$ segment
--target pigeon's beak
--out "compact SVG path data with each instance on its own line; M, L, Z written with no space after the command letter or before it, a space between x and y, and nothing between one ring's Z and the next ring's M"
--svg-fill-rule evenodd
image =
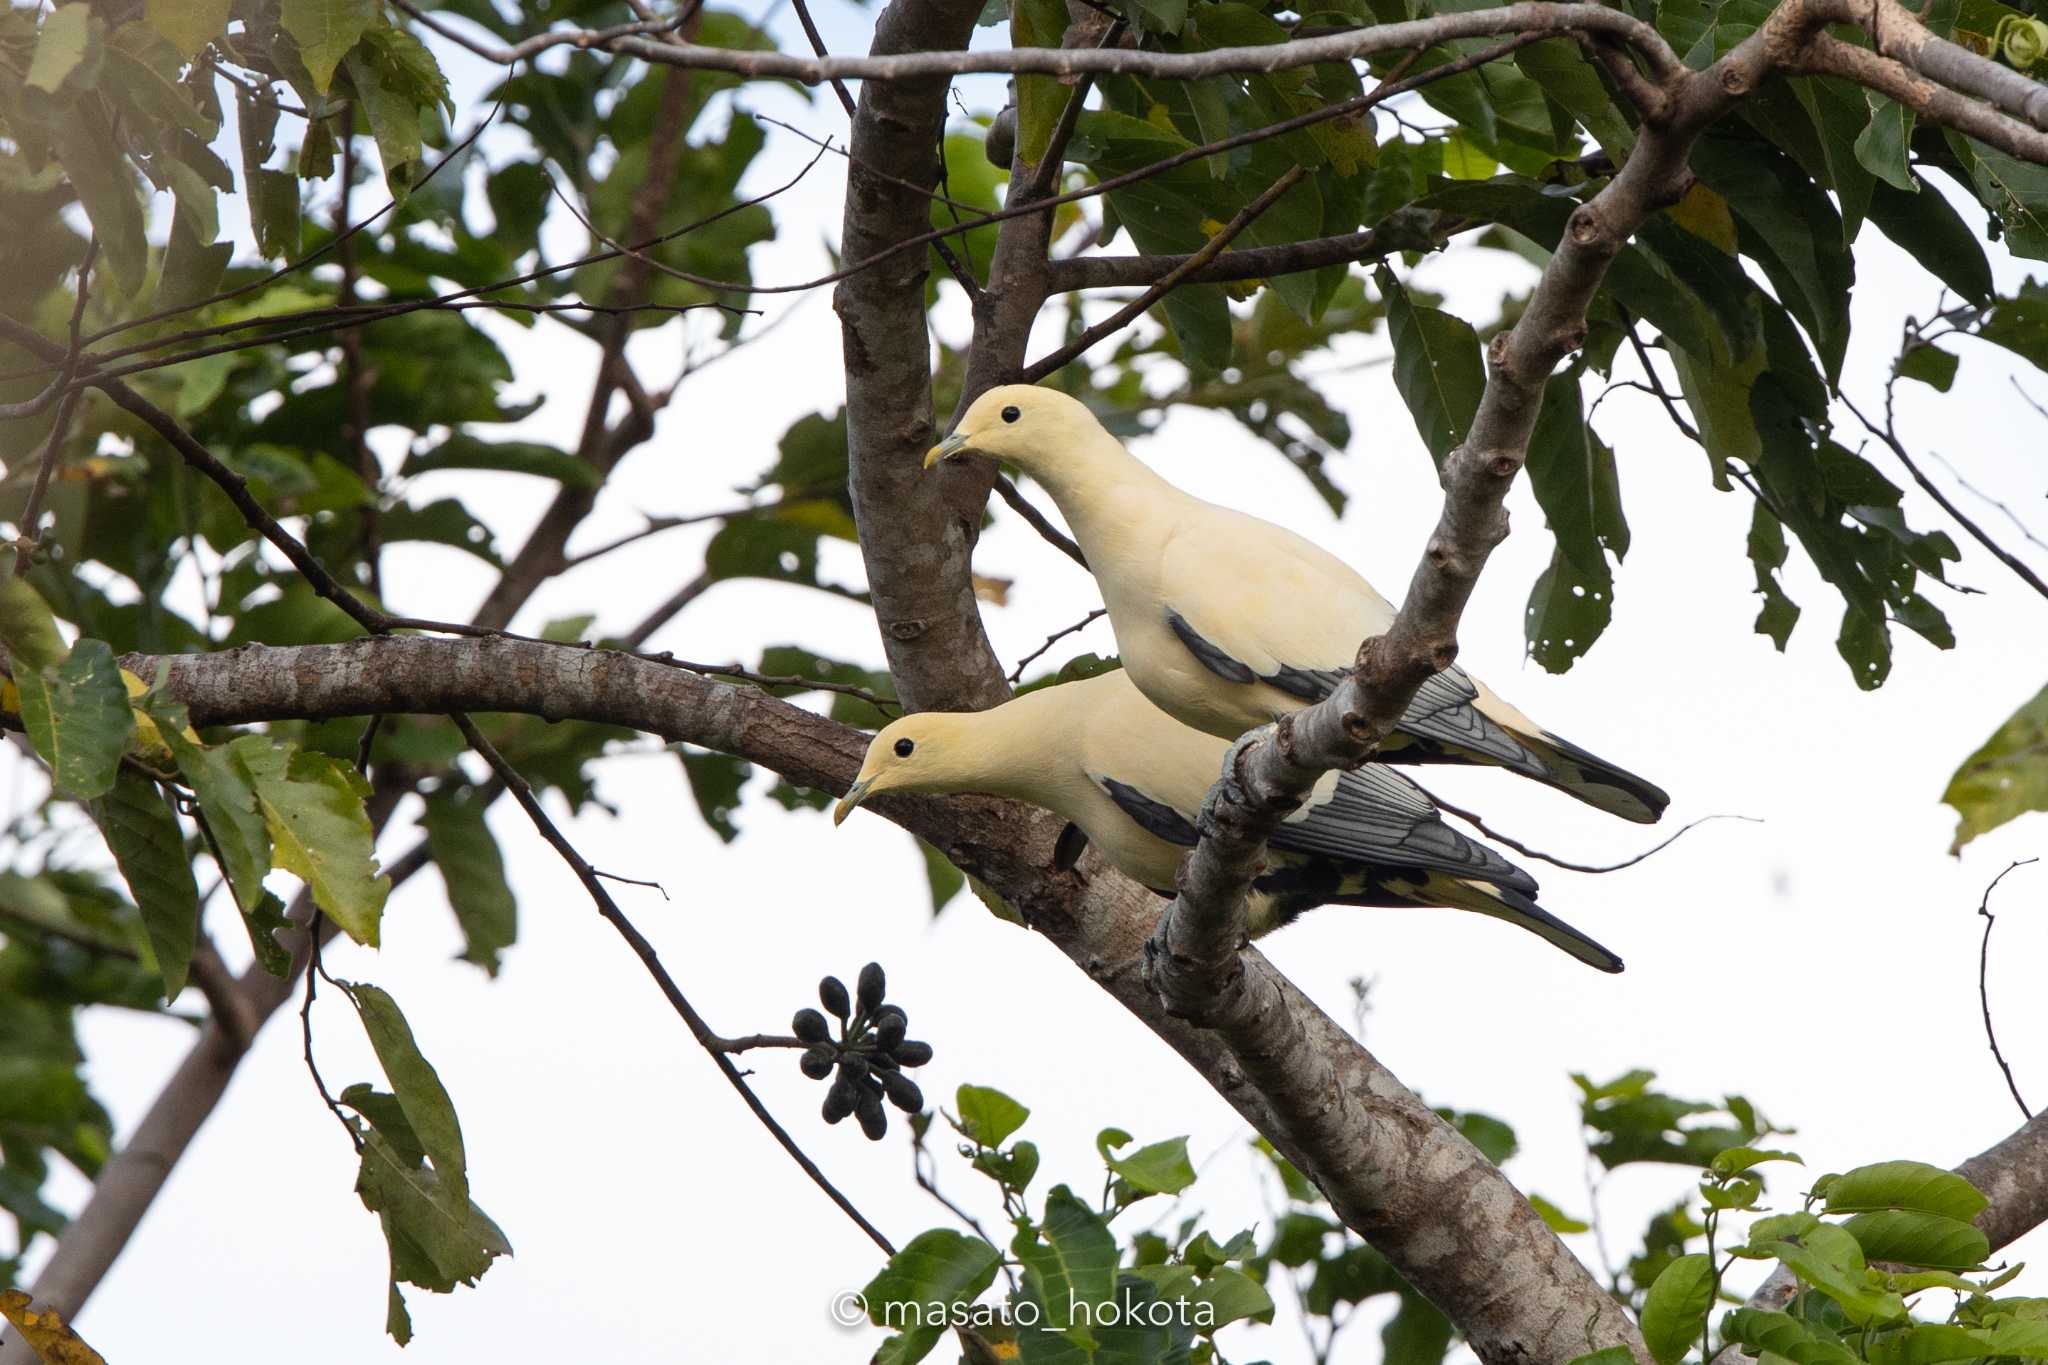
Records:
M854 810L858 808L869 793L874 783L875 778L869 777L858 781L852 786L835 806L833 814L833 822L835 827L842 823Z
M940 442L929 450L924 461L924 469L929 470L940 461L956 456L968 448L971 437L967 434L956 430L948 435Z

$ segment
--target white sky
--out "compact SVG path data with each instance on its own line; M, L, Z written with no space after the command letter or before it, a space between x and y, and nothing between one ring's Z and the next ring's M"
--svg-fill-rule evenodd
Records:
M1891 682L1859 694L1834 649L1838 601L1796 551L1785 578L1806 612L1784 658L1753 632L1747 496L1714 494L1701 457L1642 395L1616 394L1597 421L1617 453L1634 539L1607 637L1563 678L1523 662L1520 611L1551 544L1525 484L1511 498L1517 533L1494 555L1465 619L1462 661L1548 727L1663 784L1674 796L1665 828L1716 811L1764 819L1707 825L1645 864L1603 878L1536 865L1548 906L1625 955L1627 974L1606 978L1506 926L1467 915L1325 909L1264 944L1326 1010L1350 1018L1352 976L1375 978L1366 1043L1429 1100L1512 1121L1524 1144L1508 1173L1577 1215L1588 1211L1570 1070L1602 1077L1648 1065L1679 1095L1746 1094L1796 1135L1811 1174L1902 1155L1949 1165L2007 1134L2019 1118L1985 1046L1976 992L1979 893L2008 861L2047 852L2048 822L2029 816L1947 857L1953 817L1937 800L1951 769L2048 677L2048 607L1957 531L1968 597L1933 588L1962 644L1944 654L1899 631ZM880 1258L759 1129L553 855L507 804L492 813L521 903L521 936L496 983L464 964L437 874L419 875L391 900L381 952L333 948L330 970L391 989L460 1107L475 1192L518 1249L472 1289L441 1297L409 1289L417 1362L563 1359L706 1362L866 1358L882 1334L835 1329L825 1305L878 1270ZM822 816L751 804L730 848L704 828L673 757L652 753L608 762L599 784L620 818L594 813L567 826L593 863L669 890L615 889L695 1003L722 1032L780 1031L827 971L848 979L873 957L937 1058L918 1078L934 1103L965 1081L998 1086L1027 1103L1044 1164L1035 1187L1100 1188L1093 1133L1114 1124L1147 1141L1185 1133L1204 1174L1193 1195L1219 1237L1269 1218L1273 1191L1234 1112L1050 946L961 899L933 923L912 840L874 815L834 832ZM160 1365L289 1354L308 1365L400 1358L382 1332L385 1246L352 1191L355 1159L304 1075L295 1018L270 1026L79 1325L110 1361ZM1223 418L1184 413L1137 450L1173 480L1312 535L1398 594L1437 510L1433 473L1383 366L1322 366L1357 435L1335 477L1357 496L1340 523L1273 454ZM826 302L811 297L769 343L737 354L681 393L656 435L614 478L575 544L595 545L656 515L723 506L765 467L790 420L841 402L837 330ZM1902 387L1902 431L2040 525L2044 425L2013 390L2002 352L1970 344L1953 394ZM774 584L719 585L650 642L690 658L751 658L763 645L803 640L835 656L880 661L872 618L857 606ZM948 1216L913 1185L902 1125L877 1145L815 1117L824 1090L771 1053L756 1088L833 1178L899 1244ZM2026 985L2048 946L2048 869L2025 869L2006 881L1990 982L2000 1033L2024 1094L2048 1102L2048 999ZM1017 581L1008 606L985 615L1007 662L1100 602L1086 576L1001 510L975 568ZM1630 855L1658 837L1501 774L1428 774L1431 784L1537 846L1589 862ZM695 570L706 532L685 529L617 554L540 593L516 626L595 609L601 630L624 630ZM128 1133L192 1036L176 1022L100 1011L84 1025L93 1085ZM1872 231L1864 236L1848 384L1860 401L1877 398L1903 313L1932 307L1937 287ZM528 426L572 445L595 351L559 330L505 328L522 381L554 399ZM836 229L843 166L830 159L776 208L783 236L754 259L763 282L815 275ZM388 560L396 608L465 617L491 575L455 551L408 546ZM514 475L425 475L415 497L464 496L514 549L554 487ZM1600 1197L1610 1250L1625 1259L1648 1213L1685 1192L1676 1168L1626 1171ZM1416 272L1470 317L1485 318L1515 266L1465 253ZM330 1002L318 1017L319 1054L331 1086L377 1074L347 1011ZM1224 1333L1231 1359L1306 1360L1277 1278L1281 1325ZM844 128L836 101L748 92L822 135ZM939 1143L942 1186L988 1220L992 1188ZM748 184L777 184L810 150L775 130ZM671 329L635 346L656 383L674 373ZM825 15L835 48L865 46L863 11ZM1376 1328L1361 1322L1340 1339L1337 1360L1377 1359ZM39 793L8 751L11 816ZM826 576L859 581L854 549L830 546ZM1102 622L1048 657L1112 647ZM1964 508L2020 548L2000 514L1957 491ZM232 955L242 930L217 912L210 931ZM1792 1203L1807 1180L1777 1167L1776 1196ZM1344 346L1341 361L1385 356L1375 337ZM1915 489L1907 511L1924 528L1940 515ZM1132 1227L1169 1212L1141 1204Z

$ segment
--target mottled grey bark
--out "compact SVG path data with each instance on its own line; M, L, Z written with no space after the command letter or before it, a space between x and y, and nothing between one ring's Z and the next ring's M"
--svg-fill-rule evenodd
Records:
M958 469L926 479L922 459L933 440L930 341L924 304L926 252L901 252L839 284L833 299L841 323L850 459L850 489L883 646L900 695L911 709L980 709L1007 697L1002 670L982 629L971 580L972 529L988 490L986 475ZM929 198L863 168L877 166L934 185L948 77L864 83L853 124L841 251L846 260L863 260L930 228ZM875 56L963 48L979 11L977 0L893 0L876 25Z

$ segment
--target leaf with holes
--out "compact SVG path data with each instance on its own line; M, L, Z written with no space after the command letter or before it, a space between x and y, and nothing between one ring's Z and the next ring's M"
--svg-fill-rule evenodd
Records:
M134 737L135 726L126 691L110 646L101 640L82 639L61 663L41 671L20 670L15 680L21 695L21 716L33 747L50 767L53 783L60 792L88 801L105 793L113 785L120 758Z
M305 881L317 905L356 941L375 947L381 913L390 883L378 870L374 849L374 837L363 803L367 788L351 767L327 755L297 752L262 735L237 738L228 746L252 784L274 847L276 865Z

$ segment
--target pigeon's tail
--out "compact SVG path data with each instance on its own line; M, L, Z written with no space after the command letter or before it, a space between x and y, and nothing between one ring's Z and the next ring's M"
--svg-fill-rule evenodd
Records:
M1516 741L1541 764L1545 772L1537 779L1599 809L1637 823L1654 823L1661 817L1670 801L1663 789L1548 732L1515 733Z
M1417 897L1421 903L1450 906L1495 917L1532 932L1575 958L1603 972L1618 973L1625 967L1621 958L1602 945L1541 908L1533 899L1510 888L1433 875Z

